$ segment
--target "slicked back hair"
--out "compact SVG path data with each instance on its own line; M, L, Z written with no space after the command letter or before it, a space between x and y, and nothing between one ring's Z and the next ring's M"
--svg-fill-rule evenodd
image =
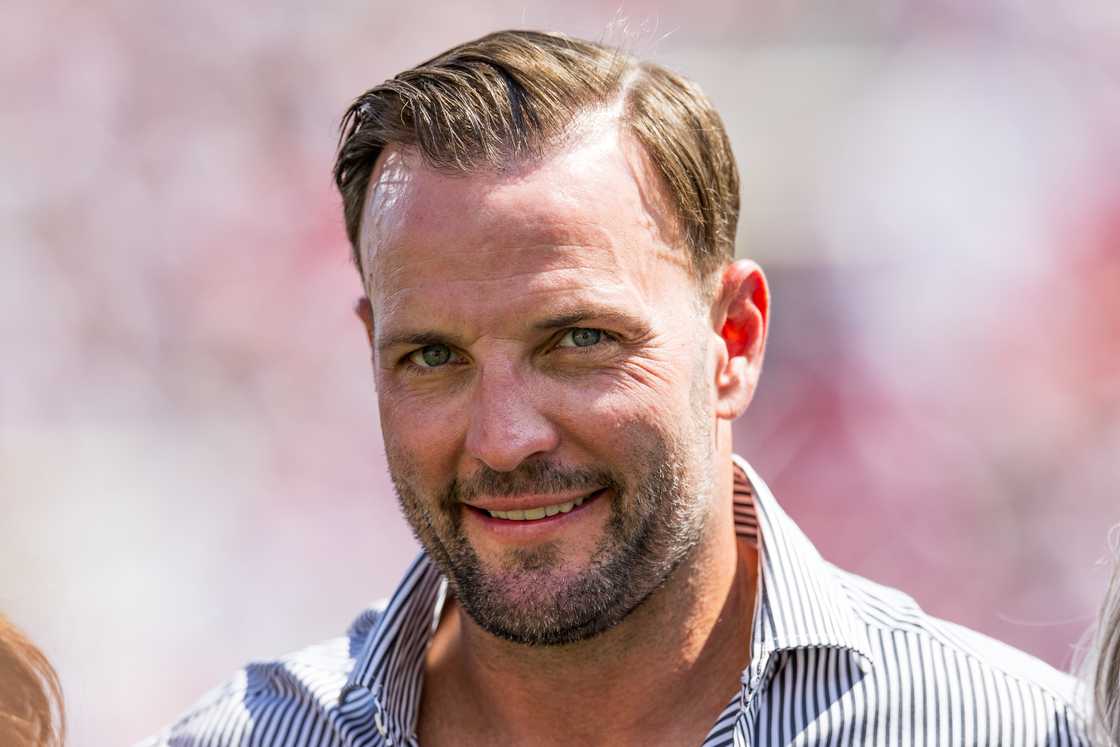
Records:
M527 31L501 31L457 46L373 88L358 97L344 115L334 176L342 198L347 232L357 267L362 270L359 243L363 206L375 161L388 145L413 147L431 168L447 173L497 171L549 156L582 115L617 107L621 124L638 140L662 179L696 277L704 288L715 272L732 259L739 208L739 174L722 121L699 87L665 68L638 60L612 47L555 34Z

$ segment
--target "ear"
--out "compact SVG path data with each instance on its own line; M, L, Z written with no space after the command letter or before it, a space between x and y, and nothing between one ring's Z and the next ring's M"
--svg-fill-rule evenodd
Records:
M715 368L716 413L721 419L733 420L744 412L754 396L761 372L770 312L770 294L766 279L759 265L751 260L744 259L733 262L725 268L713 304L713 329L719 336L721 344Z
M374 342L374 322L371 304L366 296L362 296L355 304L354 312L363 323L372 351Z

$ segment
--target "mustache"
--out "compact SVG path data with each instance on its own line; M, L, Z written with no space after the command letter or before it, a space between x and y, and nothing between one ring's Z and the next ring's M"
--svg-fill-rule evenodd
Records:
M462 501L470 501L481 496L506 496L526 494L549 494L605 488L620 489L620 481L609 471L597 468L579 468L565 467L547 462L529 461L511 471L500 472L483 465L474 475L462 480L454 480L445 494L445 502L448 507Z

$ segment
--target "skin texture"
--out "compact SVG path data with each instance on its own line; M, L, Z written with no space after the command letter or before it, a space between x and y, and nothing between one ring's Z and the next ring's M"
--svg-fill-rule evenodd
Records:
M590 121L560 152L541 163L498 174L445 175L434 172L407 149L389 148L374 169L360 239L368 301L358 304L369 333L387 456L403 509L422 543L451 580L453 592L428 652L419 730L422 744L698 744L738 685L746 661L758 558L735 538L731 509L730 422L745 410L758 383L769 305L766 281L756 265L744 260L727 265L712 297L700 293L662 189L639 147L609 118ZM507 532L475 508L553 496L561 500L602 488L598 498L541 531Z

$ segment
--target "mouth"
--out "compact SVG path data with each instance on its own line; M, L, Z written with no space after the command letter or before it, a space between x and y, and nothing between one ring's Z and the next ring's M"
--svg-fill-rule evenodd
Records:
M467 508L476 513L491 520L511 523L532 523L543 522L579 511L602 496L608 489L602 488L587 495L570 500L548 505L524 509L498 510L467 505Z

